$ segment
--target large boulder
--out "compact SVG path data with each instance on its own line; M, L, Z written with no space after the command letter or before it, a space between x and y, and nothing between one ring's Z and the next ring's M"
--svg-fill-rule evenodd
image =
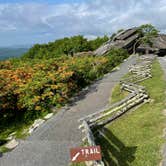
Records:
M134 45L139 38L140 36L137 30L137 28L130 28L132 29L128 29L118 33L112 40L110 40L103 44L103 45L93 52L94 55L100 55L98 56L106 54L110 49L115 48L121 48L126 49L130 54L133 50Z

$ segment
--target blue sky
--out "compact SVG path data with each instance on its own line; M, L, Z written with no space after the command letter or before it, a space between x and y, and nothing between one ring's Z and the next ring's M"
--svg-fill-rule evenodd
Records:
M0 0L0 3L26 3L24 2L29 3L29 2L44 3L57 3L55 4L59 3L57 4L64 3L72 3L84 1L85 0Z
M149 23L154 24L161 32L166 32L166 23L165 19L166 11L166 1L164 0L119 0L32 0L0 0L0 46L21 45L30 45L36 43L44 43L55 40L62 37L76 35L80 34L85 36L89 38L93 38L97 36L101 36L105 34L110 35L115 32L119 29L124 28L128 28L134 26L138 26L142 24Z

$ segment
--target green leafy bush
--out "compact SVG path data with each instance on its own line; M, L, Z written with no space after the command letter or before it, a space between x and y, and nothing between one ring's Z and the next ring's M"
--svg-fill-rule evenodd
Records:
M123 62L123 60L127 58L129 55L126 50L122 49L119 49L115 48L113 49L106 55L109 59L110 63L108 64L113 67L114 67L118 65L122 62Z
M38 58L36 59L45 58L51 58L60 57L63 55L73 55L74 53L88 51L92 51L96 49L105 42L110 39L106 36L103 37L99 37L93 40L89 40L89 42L87 39L80 35L77 36L75 36L68 38L67 37L62 39L57 40L54 42L50 42L47 44L35 44L32 48L31 47L27 53L26 52L22 58L23 59L33 59Z

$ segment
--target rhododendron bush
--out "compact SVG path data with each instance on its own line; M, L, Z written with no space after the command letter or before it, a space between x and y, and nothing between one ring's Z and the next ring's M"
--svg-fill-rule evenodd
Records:
M110 71L114 67L121 62L126 58L126 54L121 54L115 50L115 55L112 53L105 56L99 57L89 56L75 57L63 56L59 58L41 59L25 61L20 59L12 60L1 61L0 64L0 114L2 119L4 115L5 116L11 116L16 115L23 113L29 116L30 115L36 116L41 112L48 111L51 106L61 106L68 102L68 100L82 88L89 84L96 79L100 77L104 74Z
M99 77L108 71L109 60L105 57L90 57L68 57L67 58L58 60L56 59L43 60L38 63L32 65L28 65L17 67L12 66L12 62L8 61L4 62L1 62L0 71L0 108L1 114L9 111L13 111L13 113L19 110L25 110L29 111L33 110L40 111L44 111L48 109L52 105L57 106L62 105L67 102L70 97L76 92L88 84L95 79Z

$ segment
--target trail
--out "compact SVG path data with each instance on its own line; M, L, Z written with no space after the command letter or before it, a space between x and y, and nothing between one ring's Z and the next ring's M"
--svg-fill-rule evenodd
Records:
M160 57L158 58L162 68L164 72L165 78L166 80L166 56L164 57Z

